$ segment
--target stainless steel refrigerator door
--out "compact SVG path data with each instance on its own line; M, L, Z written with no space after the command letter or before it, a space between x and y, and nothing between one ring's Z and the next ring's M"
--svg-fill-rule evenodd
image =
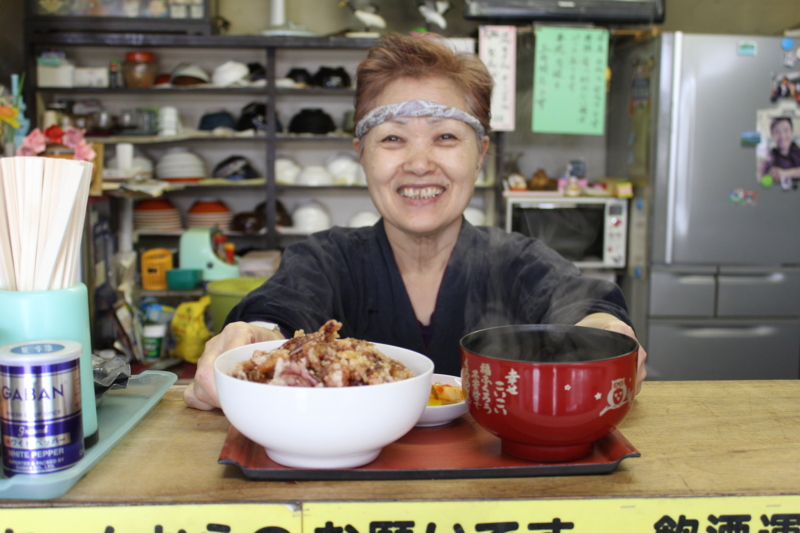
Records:
M746 380L769 379L797 379L800 375L800 321L735 321L729 320L683 321L656 320L651 318L648 327L647 363L648 379L657 380Z
M667 189L657 191L654 230L666 234L655 236L654 243L665 245L660 251L654 250L654 261L669 264L783 264L800 262L800 190L783 191L779 185L765 189L756 181L756 148L741 145L741 133L756 129L756 110L772 107L769 97L773 73L792 70L783 66L780 38L684 34L676 33L666 40L673 62L664 66L664 71L673 74L671 81L665 76L672 89L667 103L663 90L658 108L671 110L668 168L658 168L657 182ZM756 202L750 204L732 202L729 195L736 189L757 192ZM737 52L742 42L755 43L756 55L741 55ZM659 127L659 136L665 130Z

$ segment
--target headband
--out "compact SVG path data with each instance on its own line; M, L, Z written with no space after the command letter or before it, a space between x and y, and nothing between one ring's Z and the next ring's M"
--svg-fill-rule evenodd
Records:
M457 108L429 101L413 100L385 105L373 109L362 119L358 123L355 129L355 136L360 139L372 128L396 117L435 117L456 119L466 123L474 129L479 139L483 138L486 130L477 118Z

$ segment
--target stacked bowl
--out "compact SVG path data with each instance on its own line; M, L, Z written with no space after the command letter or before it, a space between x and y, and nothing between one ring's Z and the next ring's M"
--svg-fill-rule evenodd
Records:
M309 201L296 207L292 215L294 223L293 229L298 232L309 234L329 229L332 225L332 219L326 208L316 201Z
M179 231L183 229L182 227L180 213L166 198L156 198L139 201L135 206L133 213L134 223L135 230L174 231Z
M223 231L227 231L231 222L232 214L226 205L218 199L210 198L201 198L194 203L188 212L187 221L189 228L198 227L211 227L216 226Z
M207 175L204 161L197 155L184 148L180 147L171 149L157 161L155 172L158 179L177 182L195 182L205 178Z

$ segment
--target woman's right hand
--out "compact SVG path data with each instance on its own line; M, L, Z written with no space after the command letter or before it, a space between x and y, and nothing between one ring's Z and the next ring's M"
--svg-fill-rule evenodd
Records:
M194 409L209 410L220 407L216 389L213 364L216 358L223 352L248 344L264 341L285 339L278 329L272 330L242 322L229 323L217 336L212 338L206 343L204 351L198 363L194 381L185 389L183 397L186 404Z

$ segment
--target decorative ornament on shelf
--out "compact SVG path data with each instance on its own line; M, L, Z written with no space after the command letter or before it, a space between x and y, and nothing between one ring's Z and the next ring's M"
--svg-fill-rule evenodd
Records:
M381 35L373 29L384 29L387 27L385 19L378 14L378 6L371 2L366 2L362 0L340 0L339 7L347 7L364 26L365 30L362 32L355 31L347 32L345 36L352 37L365 37L376 38Z
M35 129L23 139L22 145L17 149L16 156L35 156L40 155L57 156L93 162L97 155L92 145L86 142L84 135L85 130L69 126L64 129L57 125L52 125L42 132L39 128Z
M12 74L11 79L12 84L10 93L0 84L0 155L12 156L21 139L27 132L29 121L24 117L25 105L21 97L22 82L24 84L24 75Z
M10 98L5 98L2 94L2 88L0 85L0 154L8 155L12 155L14 151L14 131L21 126L18 119L19 112L17 108L11 104Z
M9 103L5 103L0 99L0 123L6 124L10 126L15 129L20 126L19 122L17 118L18 113L18 109Z
M431 25L435 25L442 29L447 29L447 23L443 15L453 6L448 0L440 0L436 1L432 0L417 0L418 9L425 21L427 30L431 32Z

